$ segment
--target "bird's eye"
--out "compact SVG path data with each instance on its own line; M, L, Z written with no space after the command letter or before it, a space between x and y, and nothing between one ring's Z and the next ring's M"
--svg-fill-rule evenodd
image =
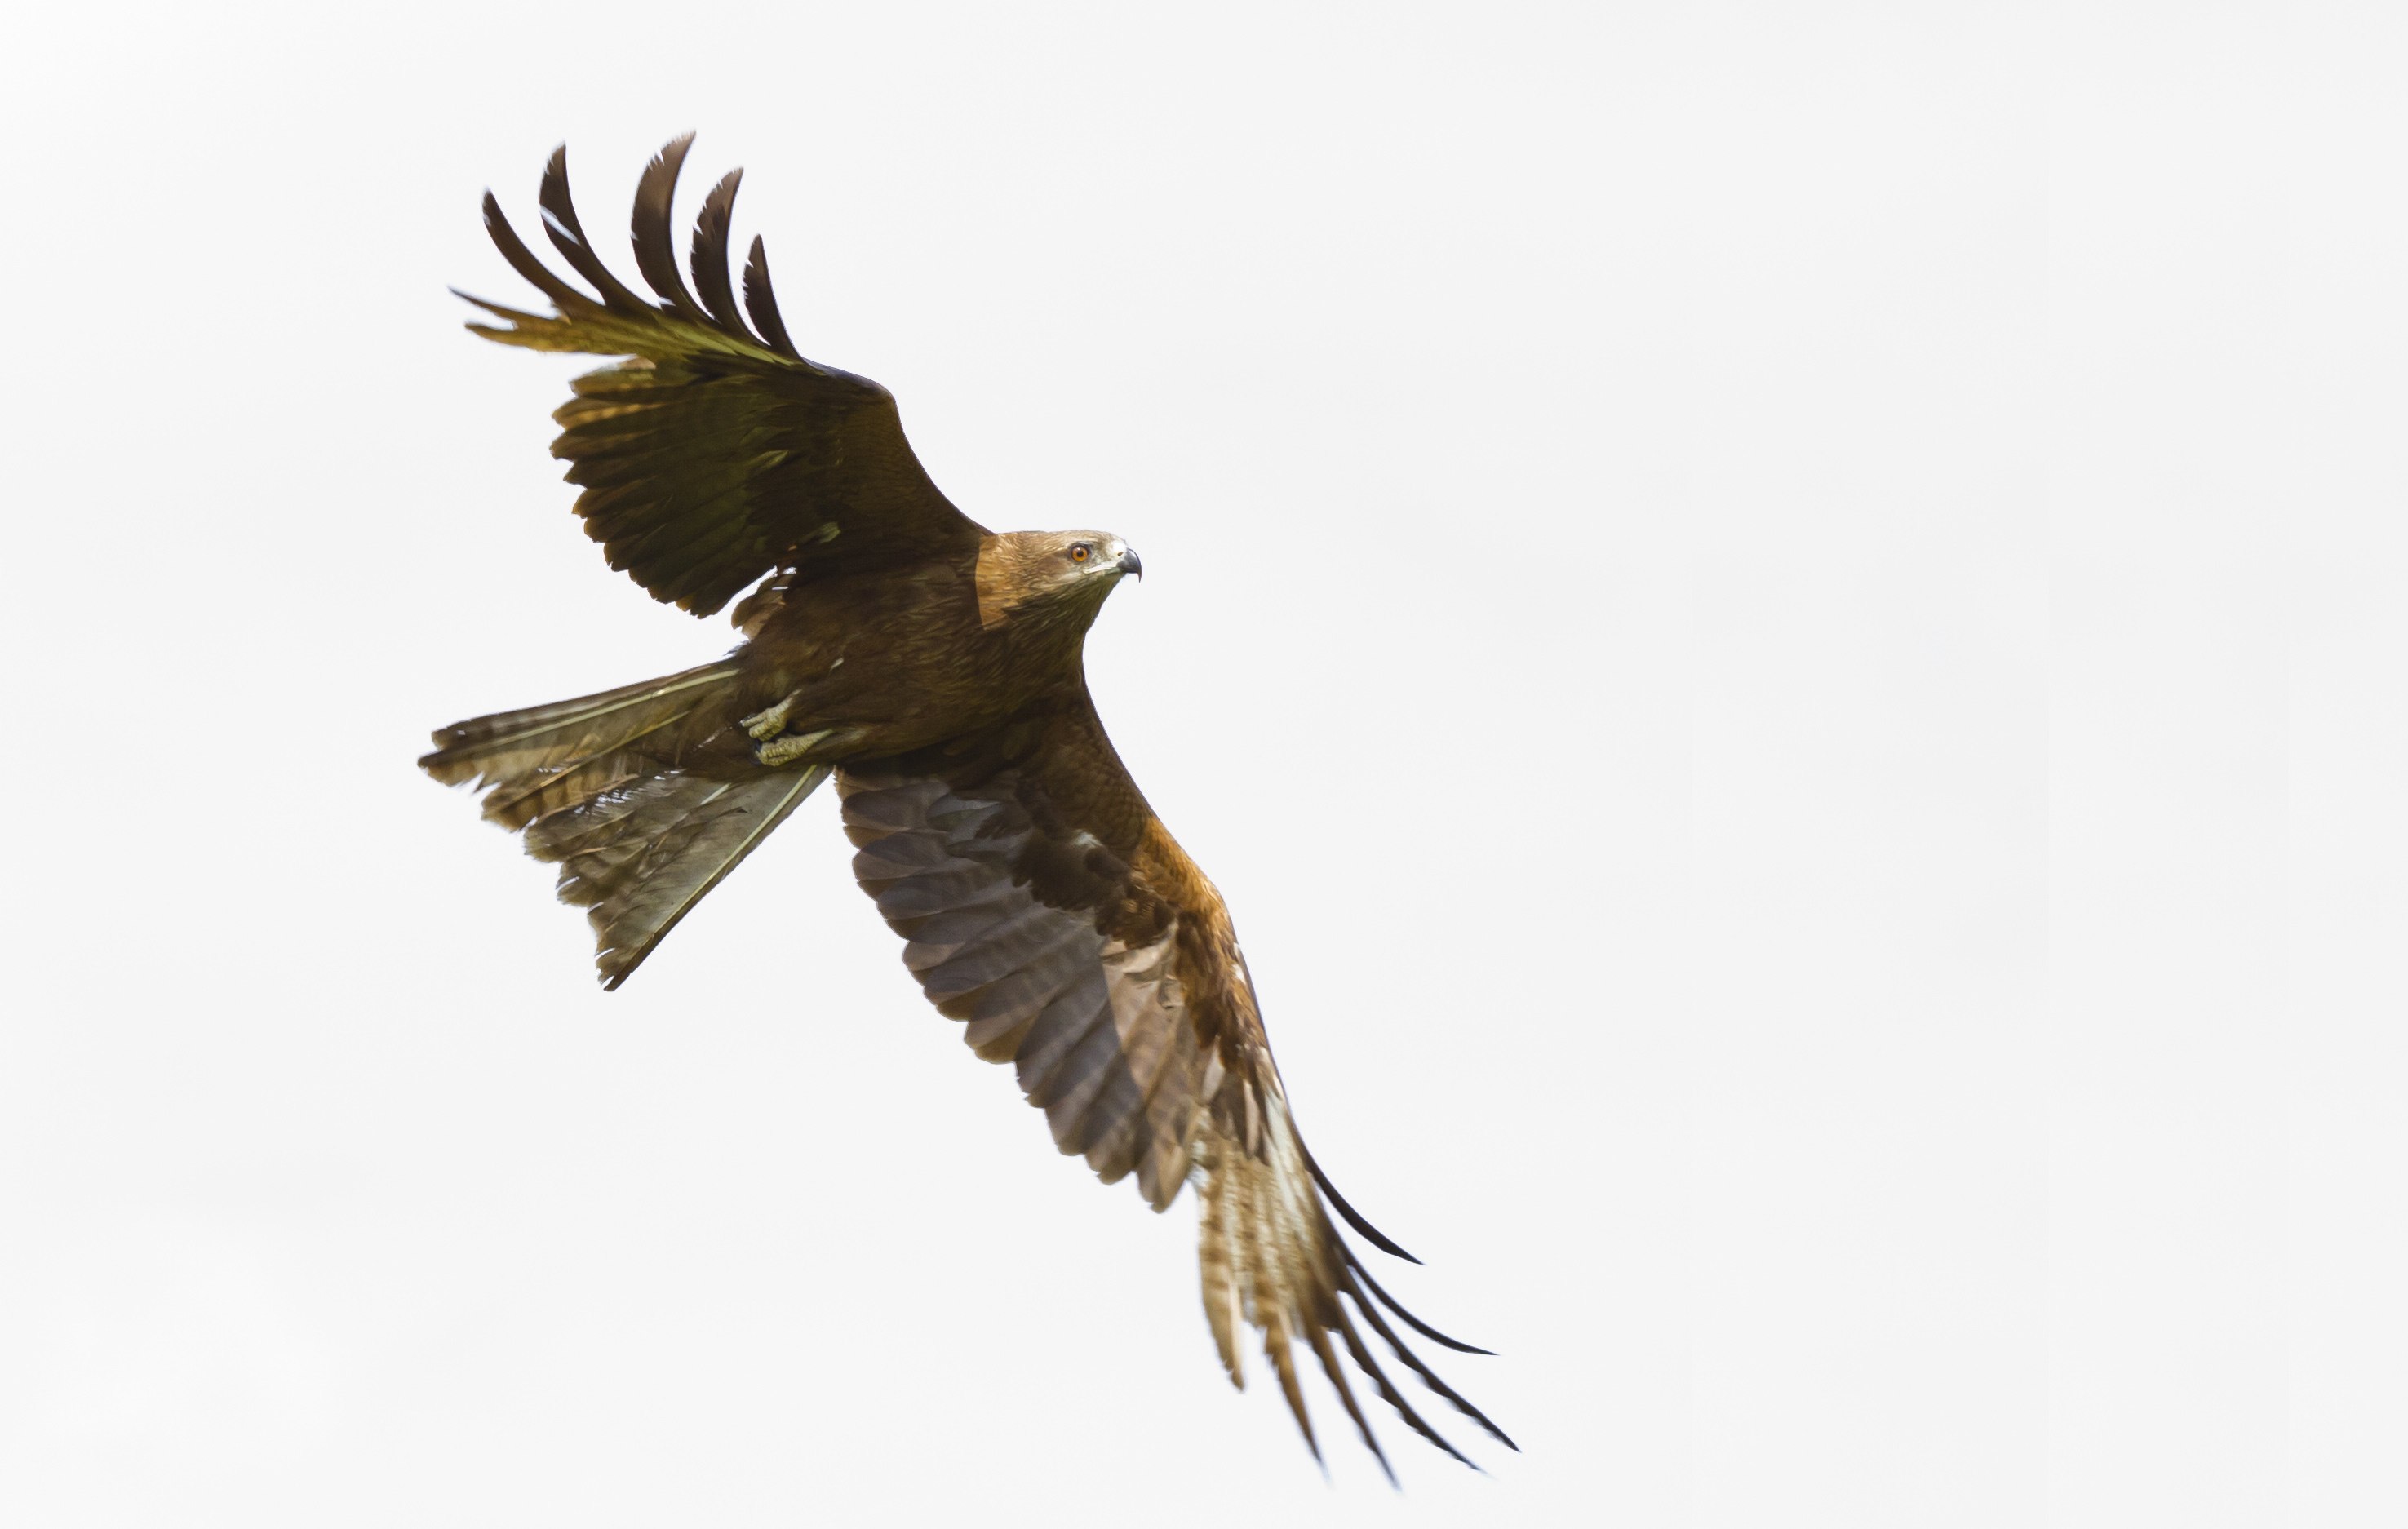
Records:
M1076 564L1083 564L1092 557L1092 547L1088 544L1081 542L1072 544L1068 550L1069 559Z

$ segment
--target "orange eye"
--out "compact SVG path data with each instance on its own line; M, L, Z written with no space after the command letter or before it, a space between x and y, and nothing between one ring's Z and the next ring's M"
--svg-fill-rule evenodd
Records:
M1074 543L1069 550L1069 556L1072 562L1082 564L1089 560L1092 554L1092 548L1086 543Z

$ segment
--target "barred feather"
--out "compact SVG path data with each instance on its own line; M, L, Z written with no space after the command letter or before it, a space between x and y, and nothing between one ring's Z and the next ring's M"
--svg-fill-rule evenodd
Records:
M571 701L474 719L436 731L437 749L419 764L444 783L484 785L484 816L507 828L524 831L529 853L561 865L558 893L563 901L586 907L597 938L597 968L606 988L618 987L681 919L826 778L825 766L730 777L681 767L681 757L724 726L722 714L738 673L735 661L724 660L671 676Z
M724 696L737 678L735 663L725 659L666 677L578 699L474 719L436 730L432 739L438 747L418 763L444 784L476 783L486 788L484 816L511 830L521 829L537 818L607 789L611 772L639 773L644 762L625 756L627 749L687 720L708 702Z
M536 822L527 831L527 848L538 859L559 862L561 900L586 907L597 938L597 967L606 990L619 987L681 920L828 777L828 766L814 765L736 783L672 771L611 790Z
M965 741L915 756L845 766L838 782L858 879L906 942L903 960L941 1012L966 1022L965 1038L986 1060L1014 1063L1027 1100L1046 1111L1055 1142L1111 1181L1133 1173L1149 1206L1164 1209L1189 1180L1197 1186L1199 1287L1213 1345L1233 1383L1243 1389L1240 1325L1257 1330L1274 1379L1311 1450L1321 1452L1301 1386L1299 1350L1319 1364L1363 1442L1393 1480L1393 1471L1349 1377L1349 1363L1414 1432L1456 1460L1471 1463L1425 1420L1392 1381L1355 1325L1365 1320L1412 1373L1510 1448L1512 1443L1398 1340L1373 1303L1385 1300L1340 1236L1340 1219L1387 1252L1411 1258L1337 1194L1298 1138L1265 1042L1250 980L1216 892L1148 815L1083 703L1002 758ZM1405 1316L1416 1330L1458 1350L1464 1346Z

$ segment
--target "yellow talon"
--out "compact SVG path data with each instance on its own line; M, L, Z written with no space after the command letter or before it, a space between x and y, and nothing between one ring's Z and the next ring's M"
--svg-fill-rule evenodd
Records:
M820 741L828 736L833 730L822 730L803 735L781 737L760 744L756 750L756 758L763 765L774 767L788 764L799 758Z
M768 740L783 731L796 697L789 695L772 707L742 719L740 724L750 736L758 740Z

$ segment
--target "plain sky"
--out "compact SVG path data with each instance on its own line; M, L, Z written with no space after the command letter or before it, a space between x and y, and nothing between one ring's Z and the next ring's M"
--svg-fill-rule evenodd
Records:
M850 1524L2394 1525L2407 1519L2407 807L2408 20L2397 6L773 6L22 7L0 30L6 276L7 1016L0 1023L0 1521L31 1526ZM730 641L612 575L573 522L546 420L577 364L479 344L446 287L529 301L478 227L488 184L528 231L541 162L566 138L586 225L609 250L643 159L691 128L690 195L736 163L803 350L888 384L937 482L988 525L1111 529L1145 556L1090 638L1091 683L1123 756L1233 907L1300 1122L1348 1197L1428 1262L1381 1273L1425 1317L1499 1351L1443 1367L1524 1443L1476 1477L1385 1427L1402 1494L1349 1441L1325 1391L1326 1482L1269 1392L1227 1388L1199 1312L1188 1202L1159 1217L1054 1152L1040 1119L921 1001L815 799L618 993L595 990L586 927L514 844L412 767L431 726L683 668Z

